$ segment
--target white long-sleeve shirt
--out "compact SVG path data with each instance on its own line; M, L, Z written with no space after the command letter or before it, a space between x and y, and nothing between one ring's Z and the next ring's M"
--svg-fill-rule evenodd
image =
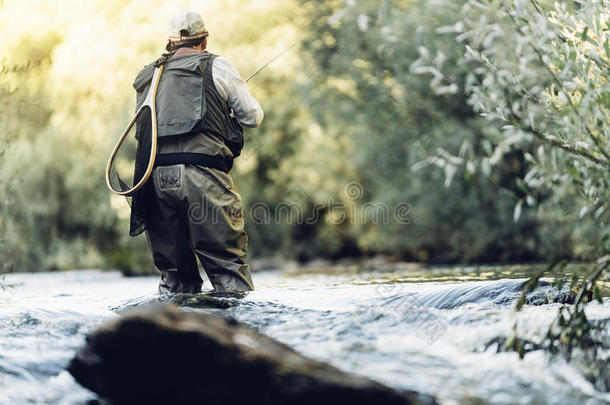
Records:
M233 110L236 119L243 125L249 127L258 127L261 123L264 117L264 113L259 103L250 93L246 85L246 81L242 78L237 70L232 63L225 58L219 56L214 59L212 73L215 86L220 95Z

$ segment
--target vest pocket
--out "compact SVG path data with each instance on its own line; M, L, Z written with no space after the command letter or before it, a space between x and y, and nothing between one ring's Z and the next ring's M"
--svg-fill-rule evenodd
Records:
M161 82L158 89L156 105L157 109L157 114L158 136L180 135L181 134L189 133L201 123L203 104L203 81L201 75L195 72L177 70L169 70L163 74Z

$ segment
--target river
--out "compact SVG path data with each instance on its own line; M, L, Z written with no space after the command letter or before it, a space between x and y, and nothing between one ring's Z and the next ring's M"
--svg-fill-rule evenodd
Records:
M344 370L364 375L393 387L410 389L436 396L441 404L610 404L610 393L597 390L585 377L578 366L540 351L529 352L522 361L515 353L497 353L494 346L486 348L486 343L496 337L509 335L516 321L526 337L539 341L556 315L560 304L528 305L519 314L513 311L512 304L518 296L525 272L520 268L453 268L421 269L407 267L389 272L375 271L360 272L347 270L330 274L276 271L253 274L257 289L232 308L210 310L239 320L315 359L326 361ZM30 274L8 274L4 282L12 286L0 292L0 404L83 404L95 397L76 383L64 369L77 348L83 344L86 333L100 323L117 315L117 311L150 300L155 296L158 277L126 278L115 272L77 271ZM591 303L586 314L591 320L610 320L610 298L604 298L603 304ZM556 293L548 286L534 292L542 299Z

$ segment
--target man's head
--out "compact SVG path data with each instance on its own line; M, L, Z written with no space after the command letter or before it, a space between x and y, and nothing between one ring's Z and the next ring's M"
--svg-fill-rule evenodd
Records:
M197 46L202 50L206 49L208 32L200 15L196 12L185 10L175 14L170 18L169 25L169 34L168 43L165 49L170 50L180 47L188 47Z

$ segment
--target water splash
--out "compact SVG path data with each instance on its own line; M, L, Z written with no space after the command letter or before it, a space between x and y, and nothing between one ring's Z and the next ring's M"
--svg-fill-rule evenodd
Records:
M541 336L557 313L557 298L563 293L547 284L532 292L529 305L516 315L511 305L519 295L524 273L499 272L495 280L486 273L445 275L431 272L429 282L423 272L408 272L353 274L309 274L288 276L280 272L255 274L256 290L243 299L224 297L212 299L182 296L155 296L157 278L124 278L115 273L87 272L8 275L7 280L16 288L0 292L0 404L39 403L76 404L86 402L92 395L77 385L63 369L88 330L126 309L158 301L179 300L191 310L215 312L244 322L314 358L329 362L345 370L362 374L397 388L412 389L437 396L442 404L470 403L491 404L557 404L574 403L601 404L610 401L608 393L599 392L584 378L580 368L540 351L529 352L522 361L513 353L498 353L484 345L495 337L508 335L516 321L532 340ZM606 298L603 304L591 304L586 312L591 320L610 319L610 301ZM431 319L441 325L438 336L431 340L426 328Z

